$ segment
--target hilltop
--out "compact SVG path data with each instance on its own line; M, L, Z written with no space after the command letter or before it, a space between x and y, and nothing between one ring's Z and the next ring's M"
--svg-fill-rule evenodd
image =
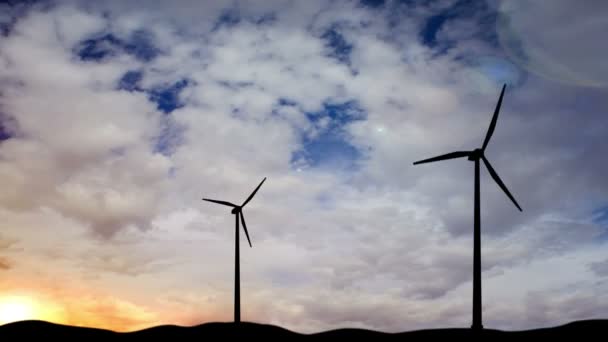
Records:
M6 324L0 327L0 338L12 337L21 339L36 338L103 338L107 340L139 340L163 338L177 338L181 341L190 340L245 337L259 339L281 339L288 338L292 340L321 340L359 337L366 340L383 341L401 340L414 341L426 341L437 338L441 339L448 338L469 339L473 338L486 337L503 340L515 340L523 338L545 339L551 339L588 336L603 336L608 329L608 320L591 320L577 321L560 326L520 331L505 331L488 329L478 332L465 328L436 329L420 330L396 333L390 333L361 329L339 329L309 334L303 334L272 325L244 322L239 324L215 322L192 326L163 325L131 332L117 332L101 329L63 325L41 321L32 320Z

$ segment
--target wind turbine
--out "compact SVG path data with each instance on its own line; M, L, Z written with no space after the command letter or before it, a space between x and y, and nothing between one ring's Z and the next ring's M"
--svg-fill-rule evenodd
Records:
M520 211L523 211L489 162L485 155L485 151L495 128L506 85L504 84L482 147L469 151L458 151L419 161L413 163L414 165L456 158L466 157L475 163L474 200L474 235L473 290L473 316L472 329L482 329L482 312L481 277L481 258L480 235L480 160L483 160L491 176L494 180Z
M203 198L203 200L227 206L232 207L231 213L235 215L235 282L234 317L234 323L240 323L240 281L239 240L239 216L249 244L252 247L242 210L247 203L251 200L267 178L265 177L261 182L249 196L240 206L226 201Z

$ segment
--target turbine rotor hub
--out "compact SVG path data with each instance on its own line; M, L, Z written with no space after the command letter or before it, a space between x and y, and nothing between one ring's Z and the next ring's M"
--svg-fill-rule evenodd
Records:
M468 160L473 161L479 160L482 156L483 155L483 151L481 149L477 148L478 149L473 150L470 155L469 154Z
M232 214L236 214L240 212L241 211L241 207L237 207L233 208L231 212Z

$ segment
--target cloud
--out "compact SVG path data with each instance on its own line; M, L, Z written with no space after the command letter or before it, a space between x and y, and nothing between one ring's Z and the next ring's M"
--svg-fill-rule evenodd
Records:
M0 258L0 270L8 270L12 268L13 267L11 261L5 258Z
M544 325L556 324L552 322L568 323L569 320L580 320L606 316L605 304L605 299L603 296L598 298L597 294L586 293L586 291L577 291L572 293L556 295L555 293L530 293L528 297L526 306L527 316L532 320Z
M497 24L497 30L502 46L512 59L529 71L552 80L569 84L591 87L600 87L605 88L607 76L605 72L606 68L606 56L603 51L598 51L596 46L593 42L601 37L608 26L608 20L600 14L606 9L606 3L599 1L595 1L582 7L566 1L561 1L549 9L542 6L527 6L521 1L501 2ZM568 41L568 48L564 47L563 41ZM541 29L544 27L552 27L552 30Z
M122 68L120 62L98 63L91 66L75 61L69 48L83 37L102 28L101 18L70 9L60 9L51 14L33 13L17 22L12 35L3 41L4 60L8 63L5 75L5 82L18 81L22 86L8 88L4 98L4 108L17 122L17 137L3 144L3 172L9 185L2 199L6 206L27 210L44 204L91 224L97 233L108 237L124 225L133 224L143 226L154 210L158 190L149 188L145 184L162 180L169 168L169 161L151 152L147 142L155 133L160 115L144 97L127 95L113 89ZM42 38L38 33L43 31L58 33ZM45 38L46 49L37 43ZM66 19L72 23L68 30Z
M71 316L70 322L92 325L97 314L106 325L125 329L159 322L185 324L231 319L234 254L234 219L227 208L200 200L204 197L241 203L264 176L269 179L244 211L254 248L240 244L244 317L308 332L350 326L394 331L443 326L469 326L472 255L472 164L463 159L413 167L413 161L454 150L477 148L483 140L503 81L509 83L497 127L486 154L524 210L520 214L482 170L482 228L484 284L488 283L486 316L490 326L513 328L551 324L563 317L575 319L603 313L587 296L600 290L603 226L593 219L596 209L605 207L606 164L601 157L606 125L601 111L607 104L602 92L563 86L532 75L498 45L492 30L497 7L491 3L468 10L459 2L386 3L374 7L356 2L279 1L214 3L186 2L175 5L113 1L97 3L75 1L32 8L16 20L0 45L1 123L8 136L0 142L0 218L4 235L16 241L5 256L19 263L5 271L19 277L57 273L94 290L78 290L85 299L81 321ZM579 271L553 279L556 259ZM103 287L108 306L94 299ZM562 316L555 314L566 305L577 306ZM520 279L533 279L529 290ZM575 286L576 296L564 291ZM51 283L60 286L59 275Z
M603 261L589 263L589 267L596 275L600 277L604 277L608 275L608 259Z
M94 326L106 327L115 331L132 331L146 328L158 321L153 313L140 306L115 298L110 297L102 298L98 297L80 296L77 303L69 304L65 311L65 323L72 325L89 327Z

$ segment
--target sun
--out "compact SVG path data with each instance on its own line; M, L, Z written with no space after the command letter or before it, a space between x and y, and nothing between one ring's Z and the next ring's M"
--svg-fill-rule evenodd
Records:
M36 318L36 311L34 303L27 297L15 296L8 297L0 298L0 325L18 321L27 320Z

